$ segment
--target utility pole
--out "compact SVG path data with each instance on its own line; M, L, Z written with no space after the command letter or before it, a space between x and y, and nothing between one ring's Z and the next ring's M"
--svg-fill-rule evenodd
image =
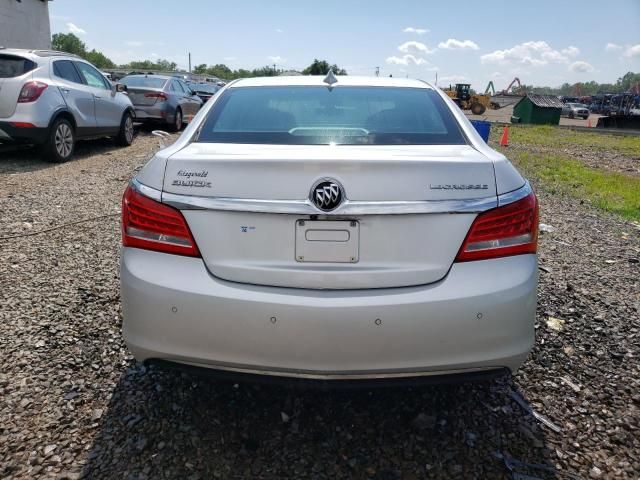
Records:
M375 76L378 77L379 77L380 71L380 67L378 66L376 67L375 68Z
M191 73L191 54L189 51L188 56L189 60L189 64L188 71L190 75Z

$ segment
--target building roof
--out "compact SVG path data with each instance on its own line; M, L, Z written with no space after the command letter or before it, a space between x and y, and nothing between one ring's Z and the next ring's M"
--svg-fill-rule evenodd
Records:
M542 108L563 108L563 103L559 100L557 96L549 95L543 95L528 93L525 98L527 98L535 105Z

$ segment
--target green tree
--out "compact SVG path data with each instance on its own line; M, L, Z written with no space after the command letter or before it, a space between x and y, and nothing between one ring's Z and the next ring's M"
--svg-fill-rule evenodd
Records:
M86 55L86 47L85 43L81 41L79 37L71 33L66 34L62 33L53 34L51 43L54 50L65 52L83 57Z
M193 70L193 73L198 74L206 74L207 72L208 67L207 64L198 64L200 65L196 65Z
M223 64L217 64L207 68L206 73L208 75L224 79L229 79L237 78L233 76L233 71L227 66Z
M176 70L177 66L176 62L169 62L168 60L160 59L154 62L149 60L137 61L132 61L127 64L121 66L121 68L129 69L133 70L156 71L172 71Z
M314 59L311 65L310 65L302 71L303 74L308 75L326 75L331 69L337 75L347 75L346 70L339 68L336 64L330 65L326 60L322 60Z
M93 49L86 53L84 57L87 60L98 68L102 69L115 68L116 66L114 62L112 61L102 53Z

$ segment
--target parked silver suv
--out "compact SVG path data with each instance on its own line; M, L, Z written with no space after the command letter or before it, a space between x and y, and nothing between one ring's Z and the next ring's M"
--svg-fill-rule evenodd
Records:
M72 157L77 139L113 136L119 145L128 146L133 142L133 121L135 115L131 101L124 92L125 87L111 84L94 66L77 56L55 51L10 49L0 48L0 143L23 143L40 145L45 159L55 162L64 162Z

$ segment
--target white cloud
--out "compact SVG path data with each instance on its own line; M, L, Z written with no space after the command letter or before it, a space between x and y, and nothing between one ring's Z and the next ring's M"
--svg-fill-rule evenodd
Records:
M274 30L278 33L284 33L284 30L280 29L281 28L277 28Z
M286 59L280 56L276 56L278 55L274 56L267 56L266 58L272 63L280 64L286 62Z
M595 70L593 66L587 62L583 61L574 61L568 68L569 71L580 73L585 73L592 72Z
M628 46L624 52L624 56L629 58L636 57L640 56L640 44L635 44L637 45Z
M427 54L435 52L435 50L430 49L423 43L415 41L408 41L398 46L398 50L403 53L427 53Z
M573 46L568 47L559 51L554 49L546 41L530 41L519 44L507 49L495 51L481 56L481 63L486 64L511 65L520 65L537 67L546 65L550 63L569 63L571 58L575 57L580 53L579 49Z
M410 27L406 27L403 31L405 33L413 33L418 35L422 35L429 32L431 30L427 29Z
M70 22L66 24L66 25L69 31L70 32L77 35L83 35L87 32L83 29Z
M461 83L468 81L467 77L463 75L451 75L449 76L444 76L439 78L438 81L440 82Z
M607 51L614 51L621 50L623 47L620 45L613 43L610 42L606 44L605 49Z
M502 73L498 71L494 72L491 75L492 78L497 78L502 77Z
M157 58L160 56L156 53L153 52L149 55L151 55L151 57Z
M463 40L463 41L451 38L450 38L445 42L440 42L438 45L439 48L444 49L468 49L477 50L479 49L478 45L474 42L470 40Z
M577 47L573 46L570 46L566 48L561 50L561 53L569 57L575 57L579 55L580 51Z
M417 65L421 65L429 63L424 59L419 57L415 57L415 56L411 54L407 54L401 57L393 56L387 58L386 61L387 64L398 65L403 65L407 66L411 64Z

